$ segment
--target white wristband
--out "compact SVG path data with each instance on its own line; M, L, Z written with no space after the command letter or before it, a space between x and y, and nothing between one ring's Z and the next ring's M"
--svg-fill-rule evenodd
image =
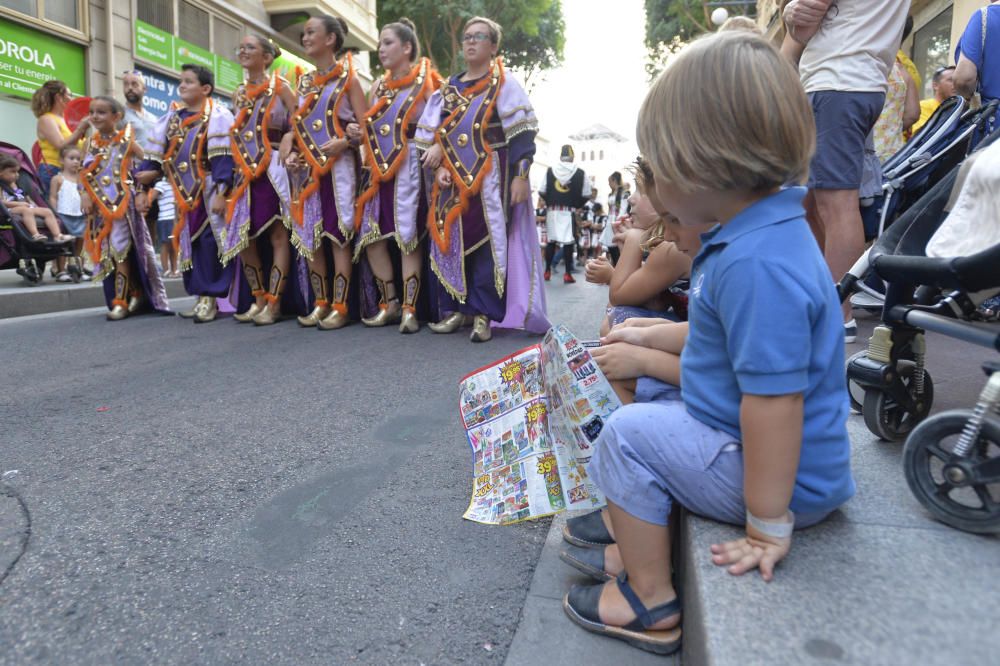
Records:
M774 538L783 539L790 538L794 529L794 514L790 509L788 512L789 520L786 522L771 522L754 516L747 508L746 515L746 519L747 525L767 536Z

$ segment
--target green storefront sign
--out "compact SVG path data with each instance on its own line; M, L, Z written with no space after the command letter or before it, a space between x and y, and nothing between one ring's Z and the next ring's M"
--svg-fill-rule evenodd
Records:
M143 60L174 72L179 72L182 64L191 63L202 65L212 70L215 76L217 89L233 91L243 81L243 69L238 63L220 56L141 21L135 21L135 41L136 55ZM291 54L283 54L277 63L279 71L288 78L294 78L294 71L297 66L305 70L312 69L307 62Z
M4 19L0 18L0 93L22 98L29 99L38 88L48 80L57 79L64 81L74 94L86 94L86 71L84 47L77 45Z

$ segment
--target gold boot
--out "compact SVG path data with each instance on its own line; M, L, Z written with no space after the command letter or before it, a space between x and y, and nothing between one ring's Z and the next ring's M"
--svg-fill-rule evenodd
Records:
M401 307L397 297L388 295L388 289L389 285L384 281L375 276L374 280L380 296L379 305L379 312L374 316L367 318L362 318L362 323L368 327L380 327L399 322L401 317Z
M125 297L129 294L128 285L128 277L121 272L115 271L114 286L115 298L111 301L112 308L106 315L108 320L115 321L121 320L125 318L129 315L128 302Z
M298 324L303 327L315 327L324 319L329 316L331 310L329 303L325 277L311 270L310 275L310 280L315 298L314 309L305 317L301 316L297 317Z
M196 313L194 319L194 323L207 323L215 320L218 314L217 299L211 296L201 296L195 308Z
M141 307L143 303L142 292L134 292L129 299L127 309L129 314L135 314Z
M446 334L455 332L463 325L465 318L463 314L459 312L454 312L438 322L428 324L428 327L435 333Z
M274 324L282 320L281 307L280 303L282 294L284 290L284 282L286 278L277 266L272 266L269 278L269 291L265 296L266 303L262 310L251 319L256 326L265 326Z
M248 323L252 322L254 317L260 313L263 308L263 306L257 304L257 299L264 297L266 292L264 288L261 267L242 264L244 276L251 291L251 295L255 300L243 314L237 313L232 316L238 323Z
M419 331L420 325L415 312L408 307L403 309L401 317L401 321L398 329L401 334L411 334Z
M409 334L416 333L420 327L416 314L416 302L419 291L419 285L420 283L418 275L411 275L404 280L403 289L403 300L401 321L398 331L403 334Z
M345 312L340 310L341 309L334 308L331 313L318 324L318 328L324 330L335 330L347 326L350 322L349 318Z
M473 342L484 342L489 341L492 337L492 333L489 318L485 315L476 315L474 319L473 330L470 339Z
M234 313L233 318L240 323L248 323L252 322L253 318L262 311L263 307L258 305L255 300L244 313Z

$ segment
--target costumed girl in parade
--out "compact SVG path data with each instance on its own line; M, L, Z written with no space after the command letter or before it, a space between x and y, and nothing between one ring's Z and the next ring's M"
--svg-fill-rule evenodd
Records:
M173 236L187 293L199 297L193 311L181 315L200 323L214 320L218 312L216 300L229 294L235 273L235 264L222 266L219 249L223 242L225 197L232 185L233 171L229 132L234 120L230 111L210 98L214 88L214 74L201 65L185 64L182 68L178 91L183 103L174 105L160 120L150 135L143 169L149 168L164 172L173 191L177 215ZM148 208L145 194L139 194L139 210Z
M366 326L382 326L398 322L400 333L415 333L419 328L416 309L423 267L422 241L426 231L427 204L417 146L411 142L416 130L416 124L430 96L440 85L441 79L427 58L420 58L420 48L413 24L406 18L381 28L378 58L387 73L372 90L372 104L362 124L365 159L369 179L358 200L359 235L356 243L355 258L365 252L373 273L379 296L379 311L372 317L362 320ZM392 263L387 242L393 237L402 255L402 305L396 291Z
M143 155L142 149L134 142L130 124L118 129L125 112L119 102L110 97L98 96L91 101L89 119L94 131L85 146L80 180L82 189L81 208L88 217L88 226L85 237L85 247L95 264L94 280L103 280L105 297L110 310L106 317L110 320L121 320L147 306L159 312L170 312L166 292L157 268L155 253L146 222L136 209L133 166Z
M490 19L475 17L467 21L463 33L463 53L469 70L453 76L429 101L419 123L415 141L425 146L424 165L435 170L428 217L431 267L439 283L438 310L449 315L429 327L436 333L452 333L462 326L466 314L473 316L472 342L491 340L491 320L504 327L521 328L540 333L547 329L541 259L530 196L529 171L535 151L536 119L524 89L504 71L501 59L495 57L501 40L501 27Z
M293 220L293 243L309 264L309 280L315 300L312 313L299 319L299 324L329 330L341 328L349 323L347 303L352 270L351 241L354 235L354 219L357 182L357 145L361 133L356 121L367 111L367 101L355 73L351 54L347 53L339 61L336 56L343 48L348 26L342 19L326 16L310 18L304 26L302 45L317 67L316 71L300 76L297 87L299 106L292 119L291 151L286 159L292 184L291 208ZM324 239L329 240L333 263L332 300L327 255Z
M289 113L295 109L295 96L287 81L276 73L269 75L268 70L281 51L267 39L251 35L243 38L238 51L238 60L248 73L247 81L238 87L233 98L236 115L230 134L232 156L236 166L234 185L227 202L226 215L227 224L221 258L224 264L239 255L244 277L253 301L236 319L262 326L277 323L284 312L300 311L295 266L289 235L290 222L287 207L289 199L288 176L277 150L288 125ZM287 289L290 280L293 288Z

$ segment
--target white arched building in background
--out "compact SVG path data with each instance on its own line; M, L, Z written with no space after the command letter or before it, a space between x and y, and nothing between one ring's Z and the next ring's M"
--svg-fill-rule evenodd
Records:
M595 124L570 135L569 140L575 151L577 165L591 178L592 184L597 189L599 201L604 201L609 191L607 181L612 172L619 171L627 181L633 180L626 170L627 166L635 160L634 149L626 138L602 124ZM556 146L557 153L561 146Z

